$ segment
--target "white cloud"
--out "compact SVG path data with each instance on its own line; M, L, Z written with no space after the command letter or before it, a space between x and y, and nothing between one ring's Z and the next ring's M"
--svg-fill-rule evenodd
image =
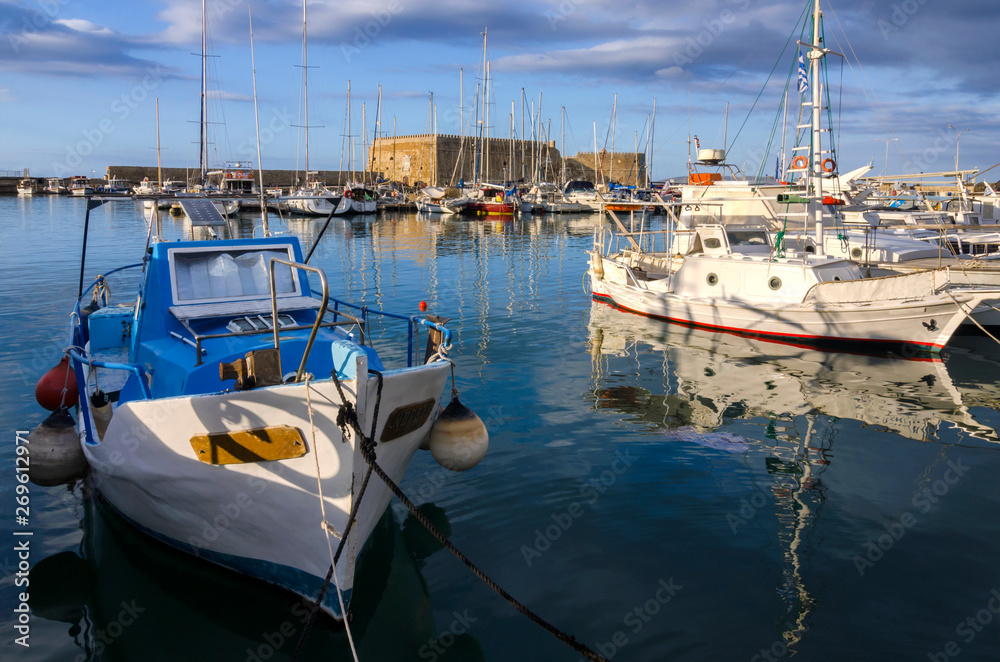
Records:
M61 25L73 31L98 36L110 36L115 33L108 27L99 25L84 19L58 19L52 22L58 25Z

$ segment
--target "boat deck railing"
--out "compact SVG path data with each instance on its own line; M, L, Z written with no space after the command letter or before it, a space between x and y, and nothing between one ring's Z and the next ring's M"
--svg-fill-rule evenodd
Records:
M441 334L440 348L445 356L451 347L452 331L439 323L421 316L407 316L355 304L333 298L332 303L332 311L335 321L338 315L349 315L340 308L356 310L362 323L362 328L367 328L370 319L370 315L407 322L407 367L413 367L418 360L417 355L418 349L419 331L420 327L427 327L428 333L435 331ZM313 291L314 295L320 292Z
M672 227L660 230L641 230L628 232L616 231L608 225L595 229L594 249L599 251L603 255L610 255L627 250L635 252L671 255L677 252L679 235L693 235L697 230L676 229Z

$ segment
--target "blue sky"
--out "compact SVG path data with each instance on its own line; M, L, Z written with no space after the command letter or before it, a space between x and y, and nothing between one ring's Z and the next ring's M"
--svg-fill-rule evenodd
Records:
M382 134L428 132L428 96L433 91L440 133L459 133L459 68L464 69L464 97L472 100L481 70L483 28L488 28L492 135L508 136L512 100L516 108L515 130L521 135L522 87L527 114L541 102L540 117L559 146L562 106L566 106L566 152L592 150L595 122L599 147L612 147L608 129L617 92L615 150L645 149L647 121L656 98L653 177L684 174L689 133L698 135L702 147L722 147L724 131L731 148L728 160L755 173L759 163L773 173L776 147L767 148L796 53L794 45L806 0L702 0L687 3L622 0L517 0L493 4L463 0L357 0L337 2L308 1L310 169L337 169L350 158L345 143L348 79L352 89L352 134L360 136L364 102L367 137L373 136L379 82L382 86ZM37 176L103 173L107 165L156 165L155 98L159 98L161 156L164 166L197 166L200 67L201 0L160 0L113 4L83 0L0 0L0 170L28 168ZM997 70L1000 5L993 0L823 0L828 47L849 57L829 59L834 128L842 171L872 161L878 173L885 168L887 145L889 173L947 170L954 166L957 129L961 131L960 167L986 169L1000 161ZM293 0L259 0L252 5L263 167L301 169L304 159L302 125L302 4ZM244 0L208 0L211 106L212 161L256 159L248 2ZM985 177L1000 179L1000 167Z

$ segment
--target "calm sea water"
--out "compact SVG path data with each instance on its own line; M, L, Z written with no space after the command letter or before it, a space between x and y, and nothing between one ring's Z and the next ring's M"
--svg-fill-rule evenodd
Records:
M491 433L490 452L477 469L449 474L426 453L417 454L401 486L486 573L534 610L614 660L981 660L1000 660L1000 384L1000 352L986 339L968 339L933 362L831 354L675 329L590 302L582 281L596 216L533 218L505 222L423 218L401 214L334 222L314 255L338 296L412 314L421 300L451 320L462 400L481 415ZM30 525L15 526L15 430L30 430L46 416L33 399L34 382L61 357L78 282L84 203L73 198L0 199L0 276L7 304L0 308L0 410L3 422L0 468L0 655L4 660L243 661L289 659L302 628L301 611L289 595L176 552L137 533L104 508L83 485L30 489ZM352 630L361 660L577 660L577 656L509 606L429 538L399 503L392 504L366 551L356 584ZM92 213L87 276L139 260L147 233L140 212L131 202L114 202ZM344 629L321 621L308 638L303 660L349 660ZM15 530L30 530L30 586L19 585ZM30 648L15 644L18 593L30 593ZM322 221L294 220L273 224L311 243ZM135 283L124 277L113 294L132 295ZM254 218L241 219L242 232L253 232ZM170 218L167 230L180 232L182 223Z

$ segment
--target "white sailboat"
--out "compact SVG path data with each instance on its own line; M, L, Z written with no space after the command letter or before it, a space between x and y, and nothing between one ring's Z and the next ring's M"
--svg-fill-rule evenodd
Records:
M811 159L804 168L810 175L805 203L814 222L814 243L806 249L776 250L765 243L734 243L722 225L704 225L685 231L684 254L677 253L679 230L628 232L622 225L617 235L598 228L589 270L592 296L624 310L690 326L757 337L843 348L853 344L901 346L909 351L938 352L970 314L983 303L1000 298L1000 288L976 285L953 278L948 268L868 279L861 267L851 261L826 255L823 224L824 172L820 110L822 101L818 84L812 84ZM821 44L819 0L815 0L812 44L808 44L812 81L818 81L821 60L830 52Z
M304 123L302 127L304 132L305 172L305 181L303 185L293 191L281 201L288 212L304 215L327 216L339 207L341 200L341 194L330 189L323 183L311 178L319 173L310 171L309 166L309 133L308 96L307 23L306 4L303 0L302 14L303 46L303 95Z

